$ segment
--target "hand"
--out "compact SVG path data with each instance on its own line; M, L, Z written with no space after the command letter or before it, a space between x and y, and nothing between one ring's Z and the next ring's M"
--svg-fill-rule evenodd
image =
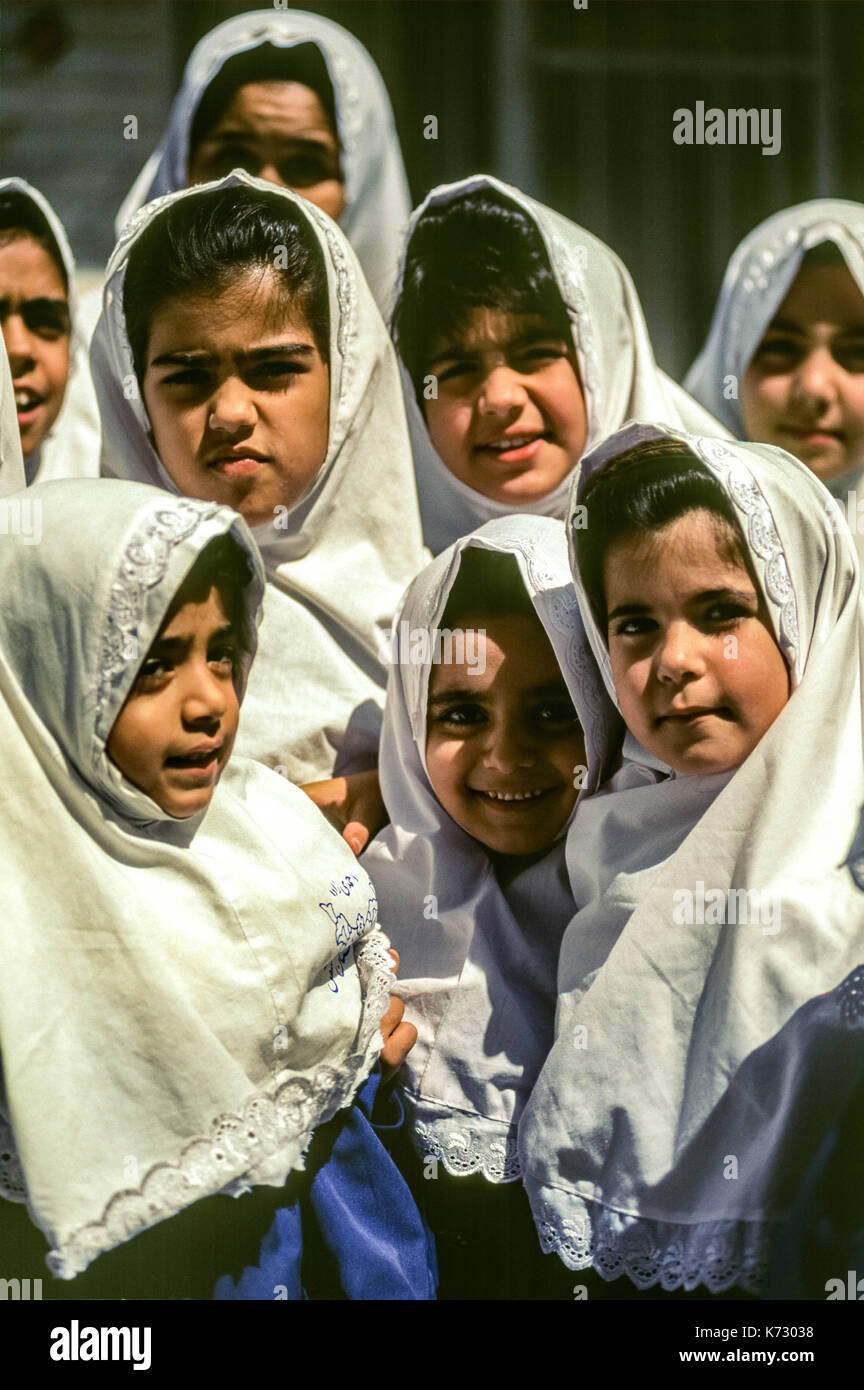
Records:
M385 1084L392 1080L407 1057L417 1038L417 1029L412 1023L402 1021L404 1012L404 1002L397 996L391 995L388 1009L381 1021L380 1028L385 1045L380 1054L382 1081ZM394 971L398 970L399 960L397 952L391 949L389 953L394 961Z
M372 837L387 824L388 818L381 794L377 768L367 771L310 783L301 788L314 802L334 827L338 830L355 855L359 855Z

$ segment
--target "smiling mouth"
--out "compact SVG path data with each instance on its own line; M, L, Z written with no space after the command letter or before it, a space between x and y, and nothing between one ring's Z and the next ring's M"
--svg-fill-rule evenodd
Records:
M544 443L551 442L551 433L547 431L542 433L533 432L516 435L494 441L478 444L474 452L491 454L502 461L516 463L528 460L534 457Z
M527 802L533 802L558 790L554 786L540 789L527 791L487 791L479 789L470 788L475 794L496 805L523 805Z
M28 388L15 388L14 395L16 410L19 420L24 416L34 413L38 408L44 404L44 397L38 393Z

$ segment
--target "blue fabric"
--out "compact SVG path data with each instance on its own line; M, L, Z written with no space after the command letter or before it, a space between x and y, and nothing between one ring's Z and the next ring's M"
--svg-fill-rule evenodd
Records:
M436 1278L433 1244L409 1189L375 1131L397 1129L402 1125L401 1106L393 1117L392 1092L379 1097L380 1071L376 1066L351 1108L316 1135L307 1160L308 1187L294 1203L279 1210L261 1245L258 1265L245 1268L236 1285L228 1274L218 1281L213 1297L218 1300L330 1299L418 1301L434 1299ZM377 1101L379 1112L391 1108L378 1125L372 1123Z

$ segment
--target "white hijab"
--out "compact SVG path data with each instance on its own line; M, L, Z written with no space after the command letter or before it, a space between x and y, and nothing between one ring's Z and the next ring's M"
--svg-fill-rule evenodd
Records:
M595 236L517 190L487 175L478 175L433 189L412 216L405 248L426 212L477 191L489 190L510 200L533 221L544 245L571 324L588 422L587 450L617 430L627 419L656 419L691 430L724 435L722 428L657 366L640 302L631 276L617 256ZM515 511L565 518L573 474L568 475L553 492L529 505L509 506L492 500L463 483L448 470L433 446L408 375L402 371L426 545L435 553L486 521ZM399 285L405 273L403 253Z
M67 280L69 309L71 324L69 375L62 406L56 421L37 450L25 461L27 482L47 482L63 478L99 476L100 432L99 412L90 372L86 337L81 324L77 297L75 261L62 223L44 196L24 180L13 178L0 179L0 194L7 192L19 193L31 201L47 222L61 257Z
M864 205L845 200L817 199L785 210L760 223L738 246L728 264L707 340L686 378L685 387L738 438L747 437L738 399L742 380L773 317L792 286L807 252L825 242L835 243L859 289L864 293ZM827 483L830 492L846 506L848 492L854 492L861 479L864 462L862 458L848 474ZM855 531L859 562L864 558L864 535Z
M221 181L170 195L141 210L125 228L107 267L104 307L92 344L93 371L103 417L103 473L177 490L152 448L148 418L137 390L122 305L123 284L131 248L151 221L172 203L221 187L243 185L283 197L307 218L324 256L330 295L330 426L327 456L309 492L288 512L253 530L265 563L268 585L258 657L249 690L239 750L282 771L298 784L375 765L386 678L386 637L399 596L425 560L396 357L354 253L333 221L306 200L238 171Z
M107 757L106 740L178 586L209 540L230 532L249 556L254 575L245 592L251 626L260 604L264 575L247 527L232 510L114 480L38 484L28 494L42 510L43 544L8 537L0 550L0 745L3 751L4 806L0 861L0 1047L5 1095L0 1091L1 1193L23 1202L52 1245L51 1268L70 1279L99 1255L209 1194L281 1185L302 1160L314 1128L348 1103L381 1046L379 1020L387 1003L388 971L370 882L345 845L300 791L266 769L242 759L229 763L207 810L187 820L173 819L126 779Z
M794 1086L773 1091L735 1080L740 1067L812 997L836 986L861 959L864 904L843 861L864 799L861 685L864 624L856 558L847 532L828 521L830 502L823 486L803 464L771 446L730 444L659 427L633 425L584 459L573 490L575 504L588 477L639 441L666 436L684 442L724 488L737 517L791 678L791 699L742 766L729 775L687 776L597 797L587 803L570 832L566 854L578 910L562 944L556 1041L521 1122L519 1149L541 1242L573 1269L593 1265L608 1279L626 1272L640 1287L755 1286L764 1267L767 1245L790 1193L783 1146L802 1114ZM608 652L583 600L589 637L611 689ZM740 902L732 892L756 894L746 920L735 925ZM689 892L697 925L683 924Z
M585 639L568 567L565 526L558 520L515 515L490 522L440 555L411 585L398 616L381 751L380 782L392 823L372 844L362 860L374 882L384 921L401 958L397 991L406 1002L406 1018L418 1027L418 1039L403 1069L418 1149L456 1175L479 1172L492 1182L517 1179L516 1122L552 1041L559 939L574 910L563 861L564 836L543 857L501 887L488 852L454 822L438 802L425 770L426 710L431 661L414 661L418 631L435 632L439 625L464 552L470 547L514 556L529 595L556 654L586 736L587 758L582 797L596 788L622 726L604 692Z
M132 214L156 197L185 188L188 182L189 137L194 117L205 91L228 59L267 45L287 50L311 41L322 53L333 88L347 204L340 223L355 251L378 304L387 311L410 205L408 186L388 95L379 73L366 50L353 35L329 19L300 10L270 9L238 15L215 28L200 41L190 56L160 144L148 160L121 208L115 224L118 237Z
M0 334L0 498L19 491L26 485L13 387L4 340Z

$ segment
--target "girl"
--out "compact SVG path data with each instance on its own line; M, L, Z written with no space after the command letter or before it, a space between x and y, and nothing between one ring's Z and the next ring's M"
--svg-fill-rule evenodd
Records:
M50 1243L49 1266L63 1280L98 1266L74 1286L78 1296L208 1297L221 1274L220 1297L300 1297L298 1197L307 1189L295 1178L314 1132L347 1105L375 1059L389 976L371 885L347 848L298 791L257 764L231 758L265 578L249 531L234 511L126 483L98 480L35 486L30 495L42 516L42 545L8 537L0 553L0 733L4 762L0 1048L2 1057L3 1195L23 1203ZM346 1249L354 1297L428 1297L423 1235L406 1193L370 1132L351 1120L349 1137L380 1199L395 1202L392 1228L405 1233L404 1250L383 1231L362 1233L369 1280L351 1274L358 1252ZM257 1195L228 1205L214 1195L249 1193ZM319 1171L312 1181L331 1190L334 1178ZM348 1247L370 1213L360 1208ZM331 1217L324 1241L340 1249ZM327 1157L318 1147L306 1181ZM130 1250L105 1255L135 1237Z
M238 172L220 183L168 196L145 208L126 228L108 265L104 312L93 342L93 365L104 421L103 472L234 506L249 521L264 558L268 581L261 647L245 713L240 751L280 768L297 783L375 766L385 679L383 634L405 585L422 565L423 552L397 368L387 334L349 246L332 221L304 200Z
M859 528L856 488L864 470L864 206L840 200L816 200L778 213L759 225L738 247L729 263L706 344L687 377L686 387L738 437L776 444L802 460L842 503L843 511L852 526L860 556L864 529L864 507Z
M394 337L407 374L406 395L425 540L435 553L488 519L517 511L564 518L572 473L583 452L621 426L626 418L656 418L707 432L724 432L657 367L636 290L625 267L603 243L551 210L493 178L476 176L432 191L412 217L393 319Z
M410 210L407 182L389 100L380 76L368 53L352 35L325 17L279 8L238 15L217 27L198 44L191 55L162 140L137 179L117 218L117 235L139 207L161 195L222 177L236 167L303 195L340 222L357 255L378 304L387 308L395 274L399 247Z
M382 740L381 783L392 824L372 844L363 859L396 937L404 976L398 989L420 1036L403 1076L417 1150L427 1179L417 1184L438 1241L442 1298L540 1297L550 1262L541 1259L521 1185L515 1142L519 1114L552 1042L559 940L574 907L565 876L564 837L580 792L588 796L600 780L619 725L585 644L567 565L565 527L553 518L513 517L492 521L444 552L410 586L394 627L394 656Z
M575 484L571 555L591 644L632 735L669 774L661 783L611 791L588 802L570 833L566 854L577 911L562 944L556 1041L519 1126L519 1152L542 1243L572 1269L593 1266L607 1281L625 1273L641 1288L758 1287L771 1239L795 1189L784 1151L808 1107L792 1081L772 1086L754 1058L801 1005L838 984L861 957L862 899L842 861L864 799L861 698L862 617L856 560L848 535L826 523L822 486L802 464L770 446L727 444L660 427L632 425L584 459Z
M0 179L0 323L9 358L27 482L99 475L99 412L89 372L87 346L79 327L75 289L75 263L62 225L45 198L22 179Z

